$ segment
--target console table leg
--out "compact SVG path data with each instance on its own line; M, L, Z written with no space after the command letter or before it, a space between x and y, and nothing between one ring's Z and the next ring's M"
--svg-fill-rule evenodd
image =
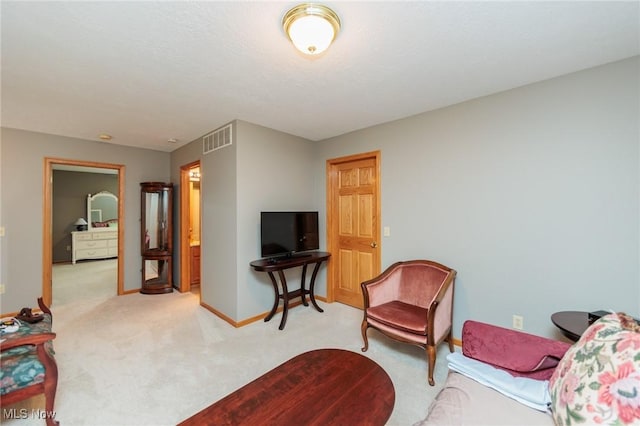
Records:
M310 283L310 289L309 291L310 299L314 307L320 312L324 312L322 308L319 307L315 299L315 295L314 291L315 283L316 276L322 262L322 261L316 263L313 271Z
M283 309L281 321L279 327L280 331L284 329L288 317L289 301L292 298L301 297L301 301L304 306L309 306L306 296L309 295L309 299L316 310L320 312L324 312L315 299L314 291L317 274L322 263L330 258L330 253L322 252L315 252L283 259L260 259L250 263L251 267L256 271L263 272L267 272L270 280L274 289L275 299L271 310L264 319L265 322L271 320L275 315L278 309L280 299L283 299ZM300 288L290 292L287 288L287 284L284 272L284 270L299 266L303 267ZM309 285L309 290L306 289L307 265L312 263L315 264ZM274 272L278 272L279 279L275 277Z
M304 306L308 306L307 299L306 301L305 283L307 264L305 264L302 269L300 293L301 293L301 300Z
M283 271L279 269L278 274L280 278L283 294L282 292L283 302L283 313L280 325L278 330L283 330L285 326L287 318L288 310L289 296L285 277Z
M279 291L277 283L273 274L270 270L268 274L274 288L275 294L275 299L274 304L269 314L264 318L264 322L268 322L274 315L276 313L279 302Z

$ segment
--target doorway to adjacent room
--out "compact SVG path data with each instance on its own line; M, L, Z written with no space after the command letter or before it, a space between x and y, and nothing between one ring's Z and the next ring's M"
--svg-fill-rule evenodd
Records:
M200 202L201 198L200 191L200 177L201 173L200 162L196 161L185 165L181 167L180 190L180 286L180 292L189 292L200 293L201 269L200 244L201 226L200 221L201 213Z
M123 247L124 233L124 174L125 166L116 164L53 158L45 158L43 178L43 256L42 264L43 278L42 288L43 300L50 307L53 300L53 244L52 239L53 217L53 169L63 167L98 172L105 170L114 171L118 176L118 203L117 207L119 224L117 228L117 278L116 283L118 295L124 294L124 264L123 259L124 251Z

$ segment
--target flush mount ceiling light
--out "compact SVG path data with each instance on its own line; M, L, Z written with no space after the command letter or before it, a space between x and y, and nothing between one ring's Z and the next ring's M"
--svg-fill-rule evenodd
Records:
M288 11L283 17L282 24L285 32L296 48L302 52L309 55L316 55L321 53L328 48L337 35L340 29L340 20L336 13L328 7L317 4L307 3L296 6Z

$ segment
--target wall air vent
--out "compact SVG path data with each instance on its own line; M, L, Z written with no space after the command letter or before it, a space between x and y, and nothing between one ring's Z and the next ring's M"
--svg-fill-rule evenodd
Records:
M229 124L208 134L203 137L203 154L209 153L232 144L232 124Z

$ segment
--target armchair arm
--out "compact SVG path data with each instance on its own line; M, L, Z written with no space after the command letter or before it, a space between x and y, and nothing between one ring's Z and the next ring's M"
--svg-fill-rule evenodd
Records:
M397 269L403 262L396 262L390 266L382 273L376 277L361 283L361 286L364 298L364 306L365 310L369 307L380 305L397 299L399 284L400 286L401 272Z
M456 271L452 270L448 275L444 282L442 284L438 292L430 303L429 310L435 310L436 307L443 302L443 301L448 294L450 287L452 287L456 276Z
M434 332L429 334L429 338L433 339L432 345L441 340L449 331L452 326L453 320L453 307L454 285L456 274L456 270L451 270L447 277L441 286L438 292L430 304L427 313L427 327Z
M19 337L9 338L0 343L0 347L1 351L4 351L13 348L21 346L30 345L40 345L52 340L56 337L56 333L49 332L47 333L31 334L23 335Z
M30 345L42 345L48 341L52 340L56 337L55 333L51 332L52 320L52 314L50 310L44 303L42 298L38 298L38 305L45 315L42 321L32 324L23 323L16 332L4 334L0 336L2 340L0 347L2 351L21 346Z
M37 300L38 304L40 308L43 312L52 316L52 313L48 306L45 305L42 297L39 297Z

